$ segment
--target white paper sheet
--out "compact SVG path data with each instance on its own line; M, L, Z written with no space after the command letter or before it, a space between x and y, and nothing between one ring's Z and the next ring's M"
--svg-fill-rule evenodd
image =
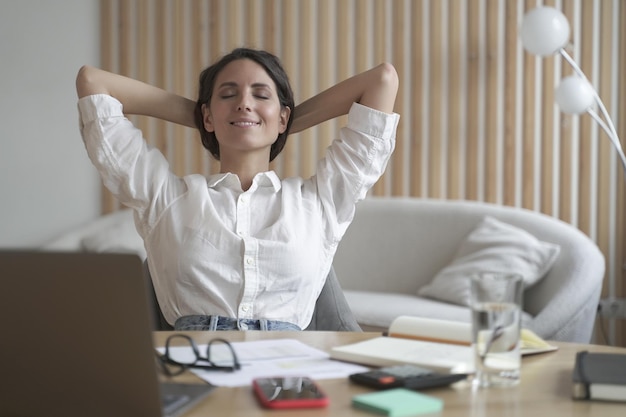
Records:
M204 380L216 386L226 386L230 387L251 385L252 379L259 377L286 376L308 376L314 379L347 378L349 374L364 371L370 369L363 366L332 360L326 352L311 347L297 340L291 339L268 340L231 343L242 365L241 370L233 372L212 371L199 369L190 369L197 375ZM217 363L224 363L231 357L225 345L220 344L211 346L211 360ZM193 359L195 356L190 347L170 347L170 353L172 357ZM202 356L206 353L207 344L198 346ZM164 348L157 348L160 353L164 353Z

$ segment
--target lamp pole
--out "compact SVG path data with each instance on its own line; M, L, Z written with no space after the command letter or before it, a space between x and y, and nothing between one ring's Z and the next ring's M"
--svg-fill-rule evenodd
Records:
M626 157L624 154L619 137L611 118L603 102L595 90L591 86L585 75L572 57L568 54L564 48L561 48L558 52L570 65L580 79L580 82L584 82L589 88L594 100L601 112L602 118L590 105L585 110L598 124L607 134L619 156L624 170L624 174L626 177ZM576 88L571 86L563 88ZM559 92L557 88L557 101ZM559 103L560 106L563 110L563 106Z

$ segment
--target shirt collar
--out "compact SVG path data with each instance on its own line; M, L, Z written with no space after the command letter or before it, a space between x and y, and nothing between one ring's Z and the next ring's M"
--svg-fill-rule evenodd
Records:
M281 182L277 175L274 171L268 171L266 172L258 173L253 180L253 187L272 187L275 193L281 189ZM209 176L207 180L207 184L209 188L215 188L220 184L221 184L228 188L236 186L241 187L239 179L234 173L221 173Z
M258 180L259 187L272 187L274 190L274 192L278 192L281 188L282 185L280 180L277 175L274 171L266 171L268 172L258 173L253 182Z

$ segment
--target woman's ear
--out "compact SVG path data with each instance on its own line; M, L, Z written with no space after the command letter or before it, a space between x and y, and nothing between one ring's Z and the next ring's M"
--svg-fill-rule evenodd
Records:
M281 134L284 133L287 127L289 119L291 113L291 109L289 107L285 106L284 106L281 111L280 118L280 126L279 131Z
M206 104L202 104L201 108L203 124L206 131L210 132L214 132L214 127L212 122L212 118L208 107Z

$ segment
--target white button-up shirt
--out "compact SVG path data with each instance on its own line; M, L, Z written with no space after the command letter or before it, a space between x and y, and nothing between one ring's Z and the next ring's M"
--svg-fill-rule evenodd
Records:
M106 187L124 204L134 209L137 230L143 239L158 300L166 320L172 325L180 316L196 314L286 321L305 328L310 322L316 301L330 269L337 246L354 216L356 202L362 199L383 173L395 145L395 134L399 116L386 114L355 103L350 110L347 124L319 162L314 176L308 179L298 178L279 179L273 171L256 174L249 190L243 191L237 176L229 173L204 176L197 174L179 177L171 172L167 161L160 151L147 145L141 133L123 114L121 102L107 95L94 95L79 99L80 128L90 159L98 170Z

